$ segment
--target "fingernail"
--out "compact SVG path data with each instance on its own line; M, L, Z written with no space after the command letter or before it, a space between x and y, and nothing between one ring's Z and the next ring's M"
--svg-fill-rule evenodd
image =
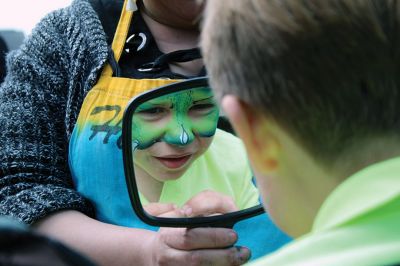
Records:
M237 256L238 256L238 260L243 263L247 262L250 258L251 256L251 252L248 248L244 247L236 247L237 251L238 251Z
M235 231L231 231L229 234L229 238L230 242L231 242L235 243L237 240L237 235Z

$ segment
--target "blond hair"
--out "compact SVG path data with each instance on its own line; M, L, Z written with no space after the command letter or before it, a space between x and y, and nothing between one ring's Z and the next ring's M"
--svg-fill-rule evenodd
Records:
M221 0L208 0L202 34L202 47L205 61L212 84L219 98L225 94L233 94L271 116L296 137L310 152L326 162L363 140L379 137L394 136L398 139L400 128L400 61L399 54L400 6L397 0Z

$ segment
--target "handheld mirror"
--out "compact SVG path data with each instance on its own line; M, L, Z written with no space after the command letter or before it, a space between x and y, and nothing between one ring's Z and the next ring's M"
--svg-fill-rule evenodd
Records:
M122 136L124 167L127 185L133 209L141 220L148 224L163 227L187 227L212 226L230 227L239 221L262 213L258 191L253 179L242 142L230 132L215 100L206 78L195 78L154 89L138 96L129 103L123 118Z

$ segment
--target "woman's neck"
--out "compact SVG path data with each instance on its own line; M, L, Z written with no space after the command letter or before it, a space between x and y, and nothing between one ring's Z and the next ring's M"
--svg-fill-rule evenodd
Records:
M157 21L148 15L147 16L146 12L141 11L142 16L153 36L161 52L166 53L178 50L183 50L198 47L199 37L199 30L195 29L191 30L175 28L161 23ZM203 66L203 62L200 58L189 62L182 63L178 63L170 64L171 71L177 73L188 76L194 76L198 74L201 70Z

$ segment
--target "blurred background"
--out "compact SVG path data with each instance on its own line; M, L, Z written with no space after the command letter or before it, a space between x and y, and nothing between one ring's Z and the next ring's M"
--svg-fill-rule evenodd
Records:
M51 11L69 5L72 0L0 0L0 35L4 40L9 50L17 49L25 37L30 34L32 29L40 20L44 16Z
M35 26L45 15L53 10L64 7L70 4L72 0L0 0L0 84L3 81L6 74L6 68L5 57L8 52L12 50L17 49Z

